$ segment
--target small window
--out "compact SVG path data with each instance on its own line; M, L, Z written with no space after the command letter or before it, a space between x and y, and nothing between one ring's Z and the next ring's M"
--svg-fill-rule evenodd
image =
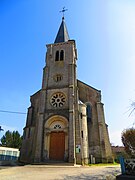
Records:
M63 78L64 77L60 74L58 74L53 77L53 78L55 82L58 82L62 80Z
M55 61L59 61L59 51L56 51Z
M17 157L17 151L13 151L13 156Z
M0 155L5 155L5 150L0 150Z
M83 139L83 131L81 131L81 135Z
M82 113L80 114L81 118L81 120L83 116Z
M63 61L64 59L64 52L65 51L61 50L60 55L60 61Z
M87 121L90 122L92 117L92 112L91 105L89 104L87 104Z
M6 153L6 155L12 155L12 151L7 150Z
M61 75L57 75L56 78L56 80L57 82L62 80L62 76Z
M54 129L61 129L61 126L58 124L57 123L54 127Z

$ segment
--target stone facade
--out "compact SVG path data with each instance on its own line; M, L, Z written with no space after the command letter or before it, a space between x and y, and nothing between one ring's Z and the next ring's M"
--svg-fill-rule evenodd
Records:
M43 71L42 89L30 97L31 105L28 109L26 124L24 131L22 147L21 148L20 161L28 163L37 163L55 161L62 161L84 164L88 164L91 156L95 157L96 162L108 162L112 161L112 156L107 127L105 123L104 112L103 105L101 101L101 91L98 90L78 80L76 76L76 67L77 55L76 44L74 40L69 40L67 31L63 18L55 43L47 45L46 61L46 65ZM60 39L60 42L57 40Z

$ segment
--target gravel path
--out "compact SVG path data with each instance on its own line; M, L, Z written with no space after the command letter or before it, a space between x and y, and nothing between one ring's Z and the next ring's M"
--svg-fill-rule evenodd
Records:
M68 166L64 166L42 165L26 165L28 166L9 167L0 170L0 180L83 180L85 179L90 180L88 179L97 180L103 179L106 180L113 180L117 179L114 177L119 174L120 174L120 166L113 166L87 167L82 167L76 166L78 167Z

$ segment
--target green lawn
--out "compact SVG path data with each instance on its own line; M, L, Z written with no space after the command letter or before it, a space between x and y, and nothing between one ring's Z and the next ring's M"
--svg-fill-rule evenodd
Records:
M89 164L89 166L106 166L119 165L119 163L101 163L97 164Z

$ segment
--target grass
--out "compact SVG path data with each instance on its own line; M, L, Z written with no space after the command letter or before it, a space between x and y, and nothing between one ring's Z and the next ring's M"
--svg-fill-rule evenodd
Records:
M93 164L89 164L89 166L99 166L97 167L102 166L107 166L114 165L118 165L120 164L115 162L113 163L103 163Z

